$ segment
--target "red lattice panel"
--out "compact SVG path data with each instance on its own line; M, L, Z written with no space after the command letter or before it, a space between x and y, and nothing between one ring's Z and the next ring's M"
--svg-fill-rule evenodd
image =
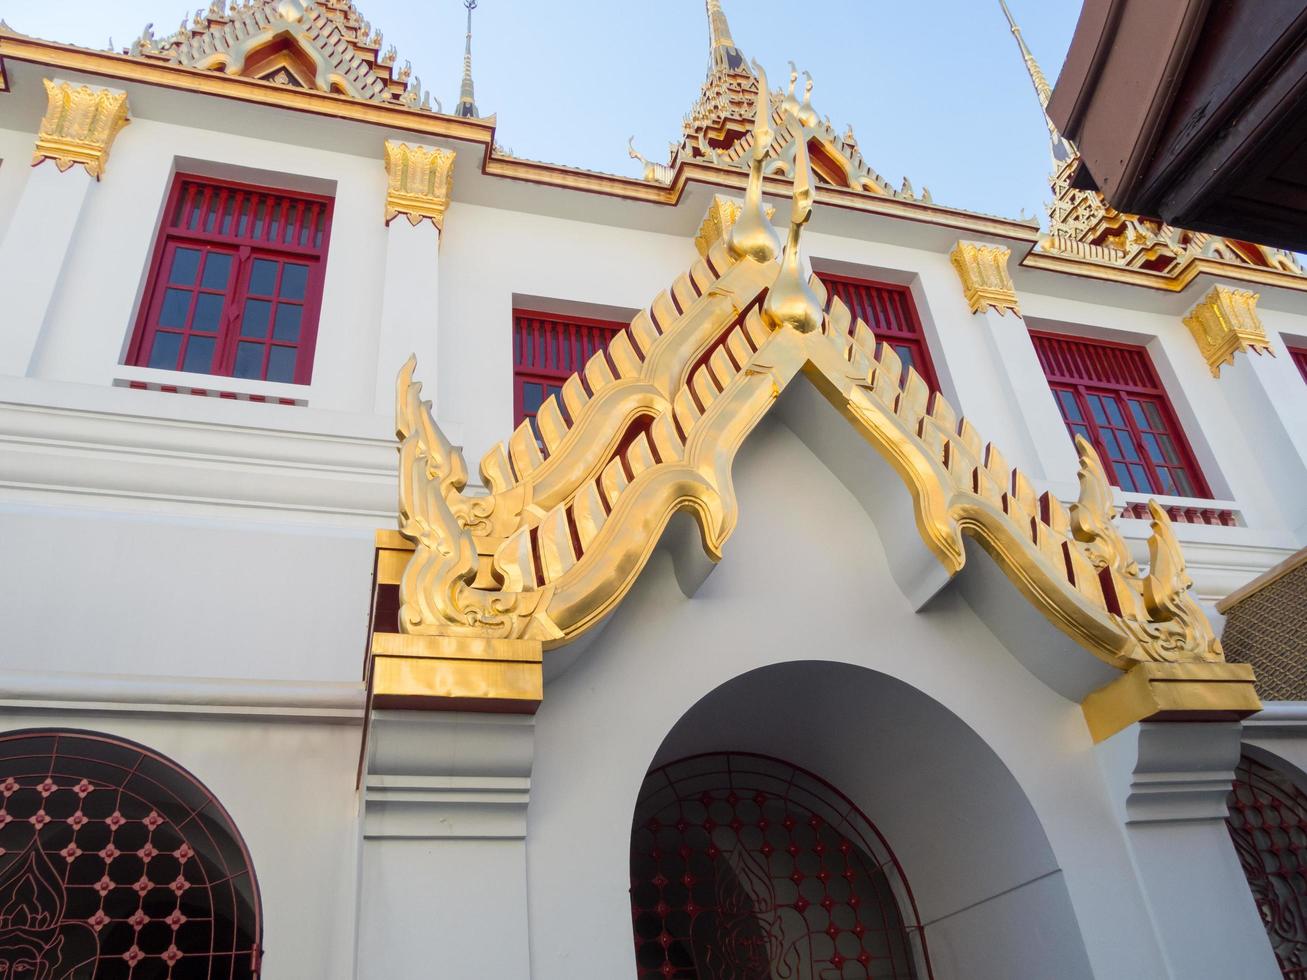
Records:
M259 971L260 903L247 852L223 807L196 779L164 758L134 744L91 733L31 731L0 736L0 977L37 980L252 980Z
M657 770L647 777L632 833L631 898L638 977L644 980L713 980L717 978L806 977L899 980L931 975L922 930L902 871L882 837L853 804L820 779L777 760L745 754L694 757Z
M1287 980L1307 980L1307 795L1281 773L1245 756L1241 759L1229 799L1228 828L1283 975Z

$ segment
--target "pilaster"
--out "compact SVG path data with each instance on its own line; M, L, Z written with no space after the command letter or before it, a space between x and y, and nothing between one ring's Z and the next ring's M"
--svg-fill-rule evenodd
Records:
M111 143L128 118L125 92L46 79L47 107L34 147L33 166L0 245L0 295L5 297L4 345L0 345L0 374L23 376L29 372L47 314L58 288L92 185L103 175Z
M428 394L436 399L435 380L438 376L439 247L452 183L454 151L386 141L385 154L388 184L384 215L387 224L386 257L380 320L375 407L377 414L393 413L395 374L410 354L416 354L428 378Z
M1227 799L1240 753L1241 726L1237 723L1142 723L1123 730L1095 748L1117 818L1121 822L1132 859L1171 978L1189 980L1239 977L1243 980L1275 980L1280 974L1226 826Z
M1074 449L1020 313L1019 303L1008 269L1010 249L959 241L949 255L972 315L972 326L981 335L982 345L994 370L968 374L993 378L997 405L1005 406L1013 441L1009 453L1032 478L1041 479L1061 496L1074 496L1078 463ZM986 433L988 437L998 442L998 435Z
M372 710L363 785L363 839L359 906L358 980L439 975L454 977L529 977L525 836L534 746L534 716L528 715L438 711Z
M360 876L358 980L445 975L453 977L526 977L530 974L526 882L526 819L534 752L534 713L543 694L541 642L488 636L417 635L397 632L401 607L400 582L414 553L413 544L395 531L378 531L374 566L373 629L366 675L369 718L361 773L363 843Z
M1206 382L1219 390L1240 430L1258 460L1260 473L1287 526L1294 534L1296 545L1307 544L1307 495L1301 491L1307 483L1307 387L1281 343L1269 349L1279 349L1279 356L1239 356L1222 368L1219 380Z

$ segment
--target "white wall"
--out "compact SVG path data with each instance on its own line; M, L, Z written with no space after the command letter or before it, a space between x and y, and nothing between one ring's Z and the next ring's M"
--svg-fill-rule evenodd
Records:
M11 129L0 128L0 239L3 235L29 173L35 135Z
M1163 976L1120 834L1113 823L1079 707L1051 692L1004 651L956 592L948 591L916 615L893 583L875 532L859 505L789 431L772 419L751 438L736 468L742 519L720 566L693 600L681 596L669 571L649 570L594 643L569 670L548 684L540 712L528 839L533 975L536 979L629 976L632 962L628 900L629 821L644 773L677 723L702 697L733 678L769 664L815 659L852 664L894 677L940 704L956 730L969 727L1012 775L1040 822L1080 923L1094 975L1114 978ZM873 709L864 716L836 697L830 715L850 731L849 764L877 754L872 739L898 739L890 748L903 770L888 784L838 787L864 796L871 817L889 825L889 844L898 850L927 920L949 915L1012 888L1028 887L1032 903L1040 901L1039 876L1054 872L1035 840L1023 861L971 856L966 871L940 872L941 848L968 846L929 833L951 819L929 792L888 810L875 804L876 790L903 788L915 778L950 780L956 770L931 768L928 748L899 729L879 731ZM1024 955L1006 944L1000 949L941 952L941 963L958 962L973 976L1011 977L1010 963ZM963 943L973 920L959 913L941 930L944 949ZM1017 896L976 913L997 916L982 932L1029 907ZM752 720L759 732L747 740L765 740L777 708L763 707ZM1009 819L992 805L982 819ZM804 729L783 717L778 731ZM979 803L959 809L963 817L984 809ZM1016 920L1001 923L1017 933Z

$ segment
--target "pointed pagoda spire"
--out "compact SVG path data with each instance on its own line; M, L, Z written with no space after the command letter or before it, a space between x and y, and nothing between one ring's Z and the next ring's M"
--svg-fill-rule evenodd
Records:
M737 72L749 74L749 69L743 54L736 46L731 35L728 22L719 0L705 0L710 30L711 72Z
M478 118L479 114L475 103L471 56L472 26L472 11L476 8L478 0L464 0L464 5L467 10L467 26L460 97L454 111L455 115L468 118Z
M1075 146L1062 136L1047 113L1047 107L1052 95L1052 90L1040 66L1024 40L1022 33L1007 5L1006 0L998 0L1015 39L1039 101L1052 142L1052 153L1056 164L1061 165L1076 155Z

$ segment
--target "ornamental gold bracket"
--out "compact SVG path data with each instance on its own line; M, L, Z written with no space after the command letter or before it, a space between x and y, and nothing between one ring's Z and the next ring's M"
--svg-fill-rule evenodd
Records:
M38 132L32 163L34 167L47 159L53 160L58 170L64 173L77 163L83 165L87 173L98 180L103 174L112 144L118 133L129 122L126 92L44 79L47 107Z
M958 241L950 253L950 259L962 285L965 297L973 315L992 308L1001 315L1010 310L1020 318L1019 302L1008 268L1010 249L1002 246L984 245L966 241Z
M810 383L905 482L923 544L951 575L967 562L964 537L974 538L1018 590L1051 624L1107 664L1126 673L1127 693L1099 692L1084 701L1094 737L1107 737L1125 718L1240 717L1257 704L1249 669L1225 664L1219 640L1196 600L1169 518L1153 501L1148 570L1133 561L1117 524L1110 486L1093 446L1080 440L1080 494L1070 510L1048 492L1042 493L939 394L814 277L800 275L800 239L813 205L805 151L800 150L788 237L779 262L758 233L736 238L746 213L760 214L760 195L751 195L726 242L719 241L602 352L594 356L539 412L539 437L525 424L481 463L488 495L466 496L467 466L433 421L409 360L397 381L397 430L400 440L400 535L413 545L399 578L399 628L428 659L390 675L428 693L461 643L494 642L480 658L497 671L516 648L495 644L523 641L548 649L564 645L602 623L630 590L673 517L686 513L696 522L707 557L718 561L739 517L731 468L743 442L792 383ZM489 665L475 674L486 691L496 690ZM760 168L751 174L750 191L761 185Z
M1240 352L1275 355L1256 309L1258 293L1216 285L1185 315L1184 322L1194 338L1213 376L1219 378L1222 364L1234 364L1236 354Z
M388 186L385 207L386 224L402 213L414 227L427 218L442 232L444 216L450 200L455 152L451 150L387 140L384 146Z

